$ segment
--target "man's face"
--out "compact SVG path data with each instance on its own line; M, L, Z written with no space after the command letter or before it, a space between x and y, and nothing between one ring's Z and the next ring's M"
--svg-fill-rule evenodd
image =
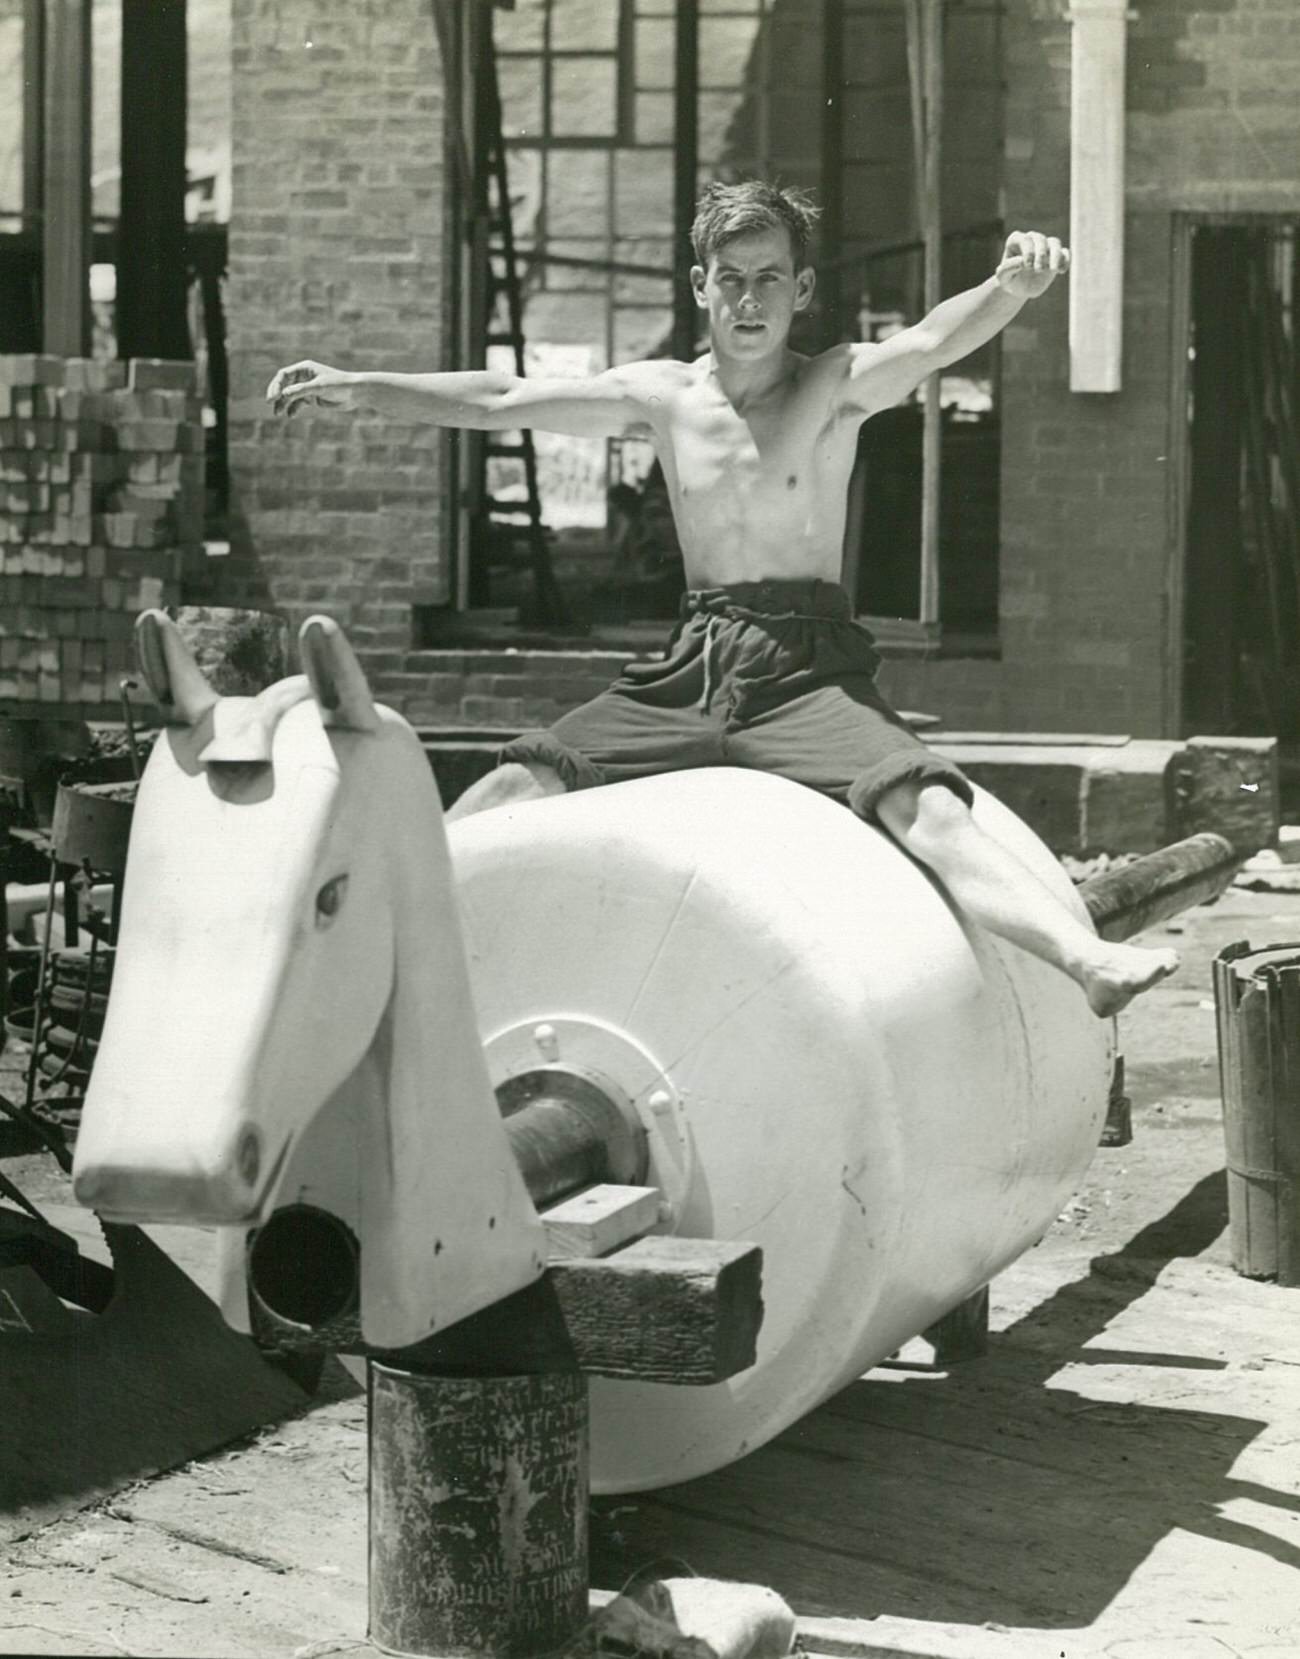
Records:
M789 234L782 226L735 236L722 244L711 257L707 271L698 265L692 268L692 282L698 306L708 312L712 347L728 356L744 359L760 358L784 347L794 314L807 308L812 296L815 275L810 267L795 272Z

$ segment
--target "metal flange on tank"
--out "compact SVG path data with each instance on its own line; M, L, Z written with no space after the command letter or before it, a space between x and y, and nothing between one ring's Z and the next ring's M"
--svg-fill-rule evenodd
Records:
M484 1053L513 1147L520 1153L513 1114L532 1097L558 1087L562 1094L579 1093L584 1084L593 1099L592 1121L611 1127L605 1143L611 1172L591 1179L643 1182L651 1168L662 1197L661 1220L666 1226L679 1211L693 1174L691 1143L685 1107L669 1073L630 1033L596 1019L552 1014L544 1019L523 1021L484 1036ZM610 1114L616 1113L626 1129L626 1146ZM532 1182L525 1164L525 1178L532 1192Z

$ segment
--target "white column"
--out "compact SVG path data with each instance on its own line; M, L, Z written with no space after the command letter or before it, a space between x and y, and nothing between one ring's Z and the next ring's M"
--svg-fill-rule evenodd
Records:
M1069 282L1069 331L1070 387L1075 392L1115 392L1121 388L1124 225L1126 0L1071 0L1072 41L1070 242L1073 262Z

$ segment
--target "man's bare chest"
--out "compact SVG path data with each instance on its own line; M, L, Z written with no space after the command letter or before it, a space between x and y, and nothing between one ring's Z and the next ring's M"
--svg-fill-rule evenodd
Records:
M833 465L844 442L822 409L811 407L811 400L792 399L742 415L726 404L685 402L675 410L665 435L680 488L686 493L762 494L793 489Z

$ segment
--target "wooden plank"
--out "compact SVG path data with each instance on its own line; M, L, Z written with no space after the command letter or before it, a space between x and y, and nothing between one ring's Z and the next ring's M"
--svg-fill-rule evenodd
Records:
M88 356L90 339L89 271L91 232L90 195L91 52L91 0L49 0L47 11L47 56L45 170L43 237L43 351L66 356Z
M653 1236L597 1261L585 1258L553 1263L543 1279L422 1343L388 1357L408 1368L488 1374L516 1374L567 1369L618 1378L704 1386L733 1376L753 1363L762 1314L760 1249L755 1245Z
M542 1212L550 1260L602 1257L650 1231L658 1222L661 1196L658 1188L610 1184L598 1184L569 1197Z
M606 1376L699 1385L725 1380L753 1365L762 1313L760 1249L755 1245L651 1236L602 1261L576 1261L555 1264L550 1270L569 1331L582 1357L582 1369Z
M1069 283L1070 390L1078 392L1115 392L1121 389L1124 237L1126 0L1072 0L1070 11L1072 26L1070 244L1079 252Z

